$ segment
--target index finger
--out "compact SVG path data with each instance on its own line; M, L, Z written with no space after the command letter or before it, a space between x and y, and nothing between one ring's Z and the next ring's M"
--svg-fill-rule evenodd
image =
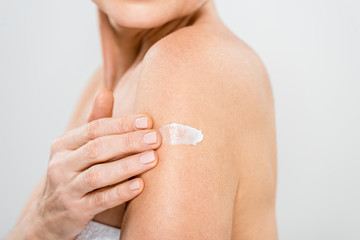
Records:
M126 133L138 130L151 129L153 125L152 119L148 115L142 114L137 115L133 115L115 118L103 118L95 120L79 127L74 129L70 130L60 137L55 140L52 144L53 151L63 150L67 149L70 150L74 150L82 146L91 140L102 136L118 134Z

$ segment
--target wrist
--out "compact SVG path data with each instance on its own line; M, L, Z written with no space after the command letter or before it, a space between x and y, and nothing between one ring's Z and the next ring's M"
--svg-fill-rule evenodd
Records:
M39 232L32 228L27 228L24 234L24 238L22 239L27 240L33 239L36 240L45 239L41 237L39 233Z
M43 239L38 233L38 232L33 230L36 230L26 221L26 217L25 217L18 222L11 232L7 237L6 240L28 240L33 239L31 240Z
M22 228L24 233L22 239L27 240L37 240L50 239L47 233L47 229L42 221L41 222L42 218L37 215L35 209L30 209L33 210L29 212L27 216L23 219L22 224Z
M41 219L33 219L30 224L25 227L25 233L24 240L36 240L53 239L57 239L49 233L48 228L42 221L41 223Z
M36 227L36 222L37 222L34 218L33 221L24 221L22 225L23 225L23 233L24 231L23 238L21 239L28 240L32 239L36 240L45 239L41 236L41 232L40 232L38 227ZM28 216L27 217L28 219Z

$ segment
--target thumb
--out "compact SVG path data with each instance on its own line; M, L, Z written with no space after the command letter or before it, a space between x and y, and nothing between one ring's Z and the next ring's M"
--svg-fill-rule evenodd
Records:
M104 88L100 88L102 89L99 89L95 96L95 97L92 109L89 117L88 122L90 122L97 119L108 117L112 117L112 115L114 100L113 94L111 90Z

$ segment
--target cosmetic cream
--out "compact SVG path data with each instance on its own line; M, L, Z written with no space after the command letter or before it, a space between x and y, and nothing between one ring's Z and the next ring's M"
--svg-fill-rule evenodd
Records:
M195 128L188 126L176 123L171 123L160 128L159 131L162 137L162 143L173 145L195 145L203 140L203 135L201 131Z

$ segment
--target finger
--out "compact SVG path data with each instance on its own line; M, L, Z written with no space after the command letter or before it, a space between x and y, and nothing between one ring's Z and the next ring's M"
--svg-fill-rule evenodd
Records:
M119 205L132 199L142 192L144 187L144 183L141 178L137 178L132 180L121 183L113 187L98 190L89 194L84 197L82 201L89 207L89 211L96 215L96 214Z
M94 190L116 184L137 175L142 173L156 166L158 160L158 156L154 150L150 150L143 153L137 154L115 161L107 163L99 164L93 166L82 172L75 178L73 182L75 190L83 195L84 195Z
M90 122L94 120L102 118L111 117L112 115L114 100L113 93L109 89L104 88L100 89L99 89L96 95L90 115L88 121Z
M161 137L159 132L154 130L140 130L138 131L117 135L111 135L97 138L89 142L76 150L71 152L65 161L67 162L68 166L71 166L74 171L81 171L95 164L125 157L132 154L158 148L161 143Z
M96 120L74 129L70 130L60 137L54 140L51 147L52 151L56 151L68 149L69 150L73 150L77 149L90 141L97 138L109 135L121 134L130 132L142 129L148 129L152 128L153 124L152 120L149 116L142 114L134 115L117 118L104 118Z

